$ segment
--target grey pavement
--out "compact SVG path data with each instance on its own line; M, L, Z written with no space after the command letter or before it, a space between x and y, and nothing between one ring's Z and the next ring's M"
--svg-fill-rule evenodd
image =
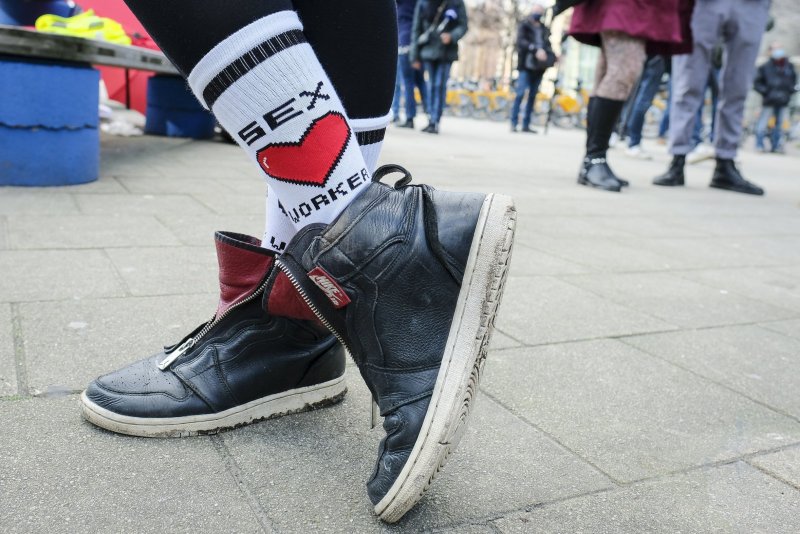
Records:
M712 161L689 167L686 189L658 189L648 183L669 161L662 147L651 145L654 161L629 160L620 149L610 152L612 166L633 185L621 195L588 190L574 184L584 137L577 131L553 130L545 137L509 133L505 124L446 118L440 137L391 128L381 161L406 164L417 179L443 188L504 192L517 198L519 225L510 278L473 418L460 447L423 500L395 527L374 518L365 491L382 431L369 426L370 396L352 363L348 368L349 393L341 404L319 411L289 416L213 436L175 440L122 437L95 428L80 418L77 395L92 378L170 345L213 313L217 286L212 234L216 228L261 235L264 213L264 182L236 146L162 138L103 139L102 180L84 186L42 189L0 188L0 530L4 532L612 532L800 532L800 157L741 152L743 173L768 191L762 199L708 189Z

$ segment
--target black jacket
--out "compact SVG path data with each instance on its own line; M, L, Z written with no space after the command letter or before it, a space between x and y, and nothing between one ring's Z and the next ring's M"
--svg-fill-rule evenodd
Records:
M537 30L534 24L527 18L521 22L518 28L516 46L518 54L518 70L523 70L528 54L534 54L536 49L541 48L547 52L552 53L552 47L550 41L550 31L543 23L537 27L541 30L539 38L537 40Z
M788 105L794 92L797 81L796 71L790 61L785 60L780 64L772 59L759 67L754 84L754 89L763 96L763 105L780 107Z
M448 45L443 44L435 28L431 28L435 22L437 27L444 17L437 21L428 21L424 14L430 10L436 11L442 4L442 0L420 0L416 7L412 29L409 61L443 61L452 62L458 60L458 42L466 33L468 29L467 14L463 0L443 0L447 4L442 13L452 8L456 13L456 19L448 22L444 30L445 33L450 33L452 40ZM419 45L419 37L430 30L430 37L425 45Z

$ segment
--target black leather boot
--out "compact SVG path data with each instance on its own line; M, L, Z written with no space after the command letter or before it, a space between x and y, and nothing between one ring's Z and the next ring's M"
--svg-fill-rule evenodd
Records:
M685 183L684 166L685 168L685 155L675 155L672 160L668 169L665 173L653 179L653 184L659 186L683 186Z
M214 433L269 418L332 404L342 399L346 391L344 372L346 359L343 347L315 318L289 284L267 285L267 279L273 268L274 254L260 247L257 239L238 234L216 233L216 242L220 268L220 303L213 319L200 326L178 343L150 357L97 379L91 383L81 396L83 416L95 425L119 433L150 437L175 437ZM268 301L272 313L264 311Z
M610 136L625 102L598 97L592 97L587 108L587 137L586 152L578 179L579 184L614 192L619 192L624 185L628 185L627 181L619 179L609 166L606 157Z
M414 129L414 122L413 118L410 118L405 121L406 122L398 123L397 127L403 128Z
M755 195L764 195L764 189L748 181L744 178L736 167L734 160L717 158L715 168L710 187L748 194Z
M380 444L375 469L366 489L379 517L388 522L398 521L420 498L461 437L475 395L508 266L516 219L513 202L508 196L443 192L424 186L411 186L408 174L393 187L378 183L370 184L331 225L311 225L300 231L277 261L278 268L290 279L323 323L331 329L353 357L380 410L386 435ZM376 171L376 180L391 170L406 171L394 166Z

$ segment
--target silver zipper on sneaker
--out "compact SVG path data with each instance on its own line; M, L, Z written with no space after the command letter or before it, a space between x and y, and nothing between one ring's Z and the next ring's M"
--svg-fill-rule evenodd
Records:
M189 338L174 350L167 355L167 357L158 364L158 368L163 371L192 348L217 324L235 309L253 300L263 292L267 284L267 279L252 294L226 309L223 313L215 317L208 321L198 334Z
M286 275L290 282L309 308L319 320L338 340L349 354L353 354L342 337L333 327L316 306L312 302L300 285L298 281L288 268L280 260L276 260L275 265ZM378 405L373 397L371 404L370 411L370 429L374 429L381 414Z
M295 289L307 305L324 326L333 334L342 345L348 353L352 354L342 336L338 333L315 305L311 301L307 294L302 288L296 278L291 272L280 260L276 260L276 265L287 277Z

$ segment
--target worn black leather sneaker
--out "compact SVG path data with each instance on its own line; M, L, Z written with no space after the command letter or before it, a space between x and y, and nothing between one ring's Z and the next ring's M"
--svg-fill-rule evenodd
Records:
M303 411L339 402L347 391L344 376L346 357L343 347L314 317L290 285L266 285L274 264L274 254L260 247L257 239L245 235L217 232L216 243L220 269L220 303L215 316L176 344L150 357L94 380L81 395L83 416L93 424L118 433L150 437L178 437L212 433L291 413Z
M386 435L379 446L378 461L366 488L376 514L389 523L399 520L421 497L462 436L478 384L506 276L512 245L516 216L512 199L501 195L441 192L427 186L411 186L408 174L393 187L378 183L370 184L331 225L309 225L296 236L276 263L280 271L275 277L287 277L323 323L329 327L353 357L383 416ZM396 166L380 168L375 174L376 181L391 171L406 171Z

